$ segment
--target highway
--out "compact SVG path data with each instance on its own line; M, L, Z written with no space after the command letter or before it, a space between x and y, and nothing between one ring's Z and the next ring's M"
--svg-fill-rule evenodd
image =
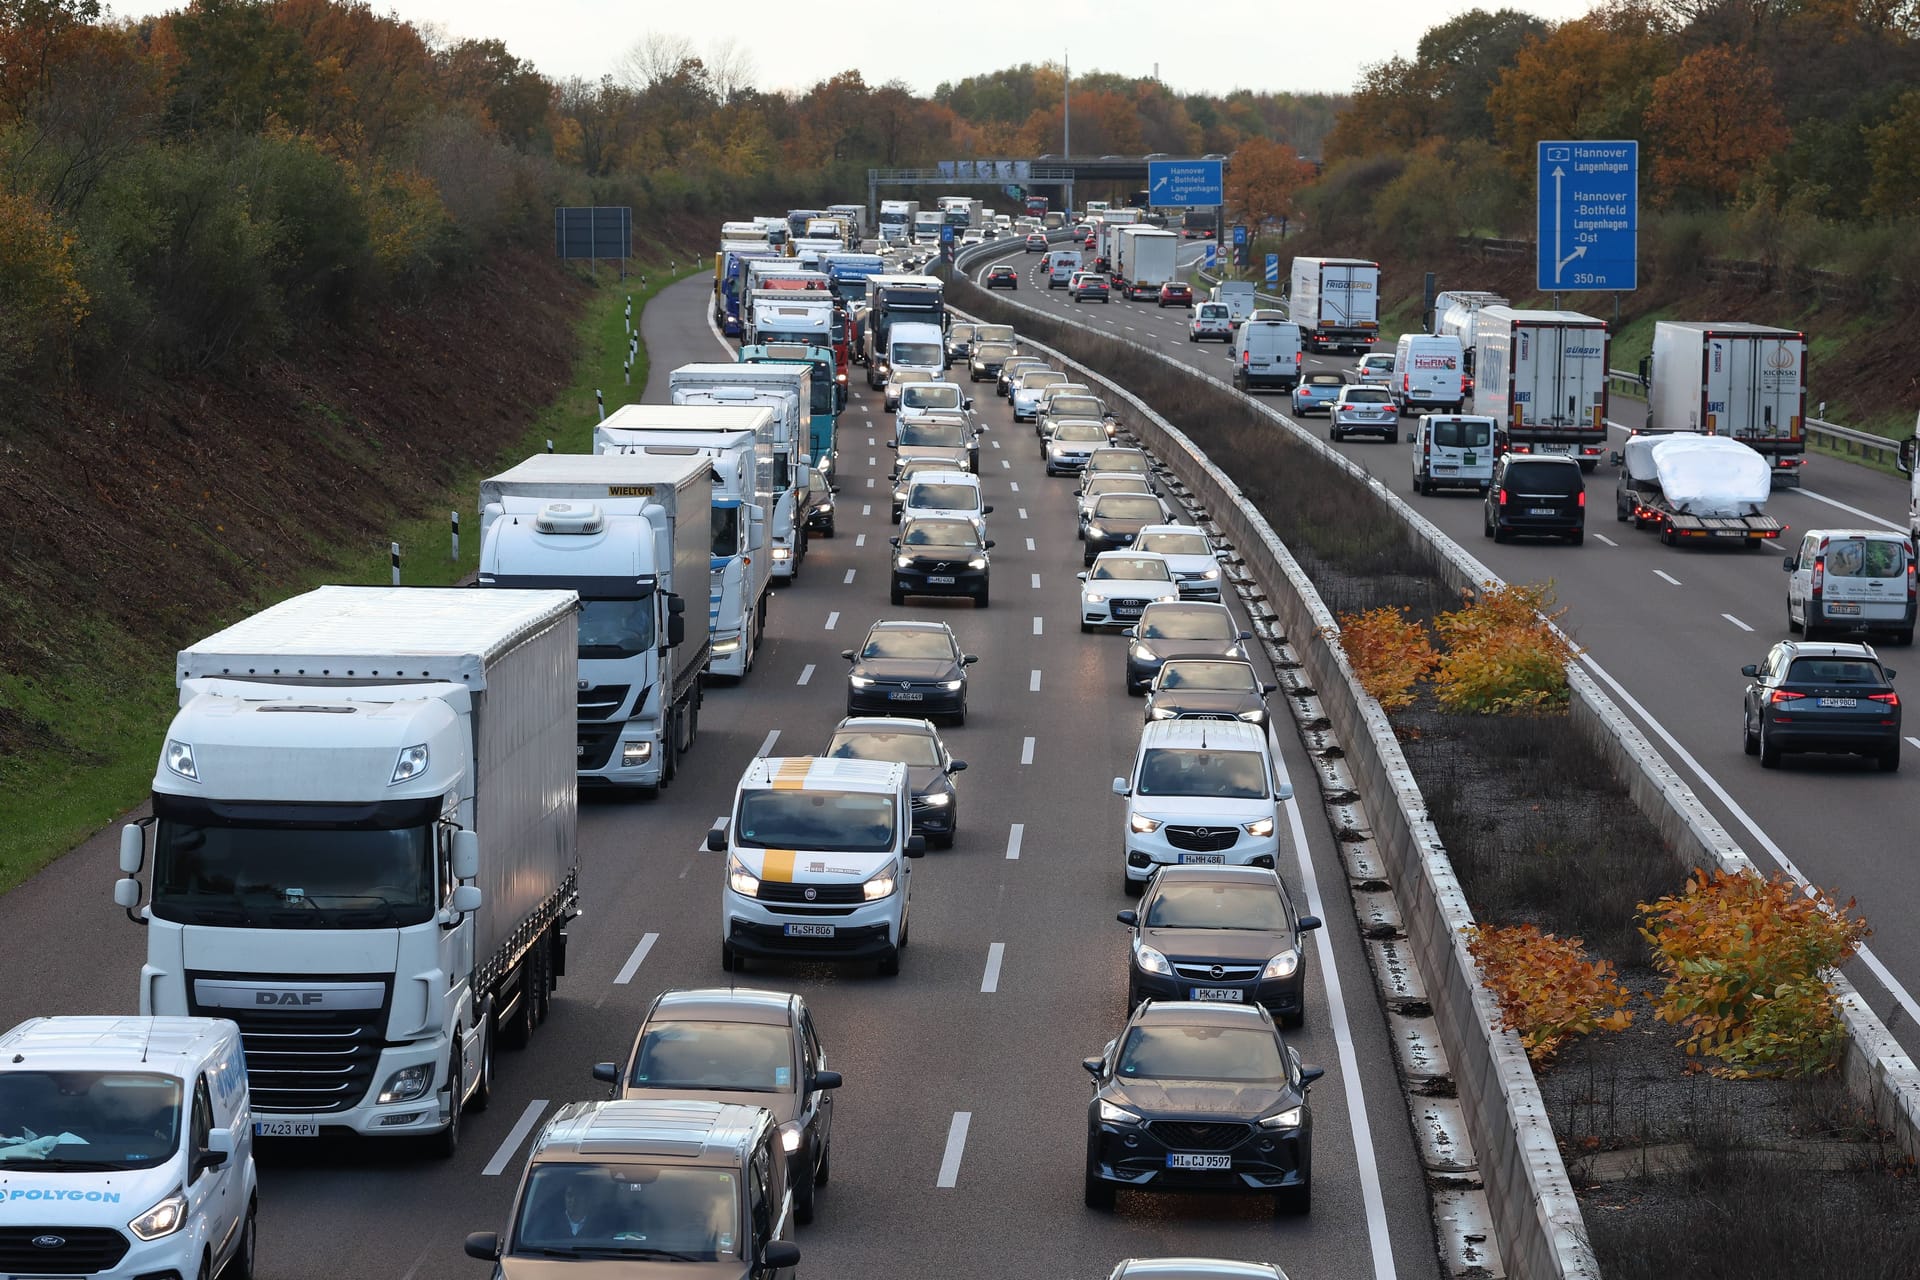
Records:
M1920 933L1910 923L1920 909L1920 866L1900 844L1920 786L1920 757L1910 755L1901 774L1883 776L1866 760L1788 756L1781 769L1765 772L1740 750L1741 665L1761 660L1772 643L1786 638L1783 560L1808 528L1881 527L1904 531L1908 492L1903 479L1819 455L1804 468L1805 487L1777 490L1767 509L1790 528L1778 546L1759 550L1663 547L1653 533L1613 520L1616 468L1604 463L1588 480L1588 537L1583 547L1525 541L1497 544L1483 536L1480 500L1470 493L1412 494L1409 418L1398 446L1367 438L1334 446L1392 485L1413 506L1508 582L1551 580L1583 659L1762 868L1787 868L1845 900L1851 896L1875 931L1867 953L1849 967L1849 975L1912 1055L1920 1048ZM1023 268L1017 298L1104 333L1144 343L1220 379L1229 377L1231 357L1219 343L1189 343L1186 309L1139 302L1076 305L1037 276L1037 258L1011 243L1006 254ZM1910 681L1920 677L1920 655L1882 646L1883 656ZM1355 356L1308 356L1308 369L1351 368ZM1290 396L1273 391L1261 401L1291 417ZM1643 418L1641 403L1626 400L1612 418ZM1315 416L1300 424L1325 439L1325 418ZM1205 246L1185 241L1181 257L1197 261ZM1920 751L1920 724L1910 724L1907 746ZM1378 348L1391 351L1395 335L1384 334ZM1473 288L1476 282L1458 279L1444 287Z
M1292 1041L1329 1075L1314 1088L1316 1193L1310 1218L1275 1220L1266 1200L1121 1196L1115 1216L1084 1209L1080 1193L1088 1083L1079 1059L1098 1052L1124 1020L1125 930L1116 923L1121 807L1108 785L1131 761L1142 705L1122 692L1122 639L1078 633L1071 482L1044 478L1032 435L983 384L975 403L990 426L983 461L995 547L993 607L923 602L887 607L889 421L857 370L841 424L838 537L814 540L796 583L777 592L757 667L743 685L708 692L699 739L674 785L653 803L585 803L580 828L585 916L572 927L568 974L531 1049L498 1057L492 1106L469 1120L460 1153L446 1163L398 1145L286 1141L261 1151L261 1274L286 1280L484 1278L489 1268L462 1255L464 1233L502 1228L532 1129L564 1101L603 1096L589 1069L624 1052L647 1002L663 988L718 984L721 859L702 844L754 755L818 752L844 708L843 650L880 616L944 617L977 655L968 725L943 731L964 773L958 846L914 864L911 941L899 978L821 967L755 965L748 982L800 991L813 1006L831 1065L846 1076L837 1104L832 1175L814 1224L799 1231L804 1276L1104 1277L1126 1255L1194 1254L1271 1260L1313 1280L1419 1280L1439 1274L1431 1218L1386 1030L1309 763L1283 715L1277 736L1303 802L1290 811L1306 847L1280 868L1303 907L1328 923L1313 939L1306 1025ZM145 939L110 903L116 833L109 829L0 901L0 959L11 979L0 1016L133 1011ZM662 293L642 318L653 372L646 399L663 401L667 370L724 355L705 319L709 281L697 276Z

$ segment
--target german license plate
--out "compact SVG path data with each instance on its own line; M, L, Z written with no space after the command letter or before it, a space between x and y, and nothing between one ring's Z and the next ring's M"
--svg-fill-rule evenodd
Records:
M792 937L823 938L833 938L836 933L836 926L829 924L803 923L789 923L784 926L785 936Z
M1241 1002L1244 998L1242 991L1236 988L1196 987L1190 989L1190 999L1202 1002Z
M1117 619L1138 619L1142 613L1142 608L1138 606L1117 606L1112 609L1112 616Z
M1456 472L1458 468L1453 464L1435 464L1433 469L1437 473L1449 473Z
M1849 697L1823 697L1818 699L1818 706L1823 708L1844 709L1852 709L1857 708L1857 699Z
M1550 516L1556 514L1555 508L1532 508L1528 510L1528 515L1539 516Z
M1180 1153L1176 1152L1167 1155L1167 1167L1173 1169L1216 1170L1229 1170L1232 1166L1230 1155L1222 1154Z
M923 701L923 694L919 691L909 691L894 691L889 693L889 699L893 701Z
M1225 861L1225 855L1221 853L1182 853L1181 862L1188 865L1223 865Z
M1826 607L1829 616L1856 616L1860 614L1860 605L1856 603L1829 602Z
M927 580L931 585L953 585L956 580L954 576L950 575L930 575Z
M318 1122L290 1120L256 1120L253 1125L253 1132L256 1136L269 1137L317 1137L319 1133Z

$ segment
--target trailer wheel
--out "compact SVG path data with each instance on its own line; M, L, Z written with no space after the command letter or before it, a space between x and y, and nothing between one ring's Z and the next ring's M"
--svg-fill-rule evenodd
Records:
M550 999L553 985L552 942L551 934L543 934L536 943L531 960L534 966L531 978L531 1025L537 1027L545 1022L550 1011Z

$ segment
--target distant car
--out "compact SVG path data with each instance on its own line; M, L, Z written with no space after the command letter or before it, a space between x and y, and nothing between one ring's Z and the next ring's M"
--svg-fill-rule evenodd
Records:
M968 362L969 382L995 379L1006 360L1013 357L1015 349L1011 344L976 341Z
M1010 398L1013 387L1017 382L1021 374L1030 371L1046 370L1050 368L1046 361L1035 357L1017 357L1004 361L996 380L996 393L1004 398Z
M1096 236L1094 232L1090 230L1084 236L1083 247L1087 250L1091 250L1095 248L1096 244Z
M1069 381L1067 375L1048 368L1043 368L1024 372L1010 394L1014 422L1019 422L1038 418L1040 391L1047 386L1064 384Z
M968 667L978 661L975 655L963 653L951 629L944 622L878 621L870 628L860 648L842 651L850 664L847 676L847 715L911 713L928 717L943 713L959 726L965 723L967 711Z
M1100 498L1112 493L1123 493L1155 496L1150 478L1130 473L1103 472L1084 476L1076 493L1079 534L1083 539L1092 508ZM1085 471L1084 461L1080 471Z
M1788 640L1775 644L1762 663L1743 666L1741 673L1749 678L1743 704L1743 748L1748 755L1758 755L1763 768L1777 768L1784 754L1807 752L1847 753L1873 757L1884 773L1899 769L1901 745L1901 706L1892 682L1896 672L1882 666L1874 648L1860 643L1820 643Z
M1043 439L1055 422L1065 419L1088 419L1102 423L1110 441L1117 432L1119 423L1101 398L1087 391L1071 392L1057 387L1050 389L1043 397L1040 414L1036 421L1036 431Z
M949 364L964 362L970 357L974 338L975 325L966 323L956 323L949 328L946 335L945 345Z
M966 761L952 759L936 729L925 719L897 717L848 717L839 722L824 754L828 757L898 762L908 766L913 832L924 836L932 847L951 848L957 835L959 795L952 776L967 769Z
M1292 391L1292 403L1295 414L1303 416L1313 413L1331 413L1331 407L1348 384L1344 374L1333 371L1315 371L1305 373Z
M1515 535L1561 537L1577 547L1583 542L1586 501L1584 481L1579 463L1571 457L1559 455L1508 454L1498 457L1483 505L1483 533L1500 543Z
M1136 537L1135 545L1139 550L1153 552L1166 557L1180 587L1182 599L1217 600L1221 598L1221 567L1214 548L1204 533L1196 527L1175 524L1144 527Z
M1101 552L1130 546L1140 530L1150 525L1169 522L1170 515L1164 502L1153 494L1111 493L1096 499L1089 511L1085 529L1084 563L1090 567ZM1177 584L1173 584L1171 599L1178 599Z
M1010 265L998 265L989 269L985 284L988 289L1001 288L1018 290L1019 276L1017 269Z
M1270 715L1264 696L1274 691L1274 685L1260 681L1251 664L1243 660L1177 657L1165 661L1149 687L1143 716L1147 722L1185 718L1222 720L1235 719L1258 725L1267 725Z
M1130 695L1144 695L1163 663L1174 656L1247 659L1245 643L1252 635L1240 627L1224 603L1178 600L1174 602L1149 606L1127 636L1132 642L1128 647L1125 664L1125 690Z
M1399 440L1399 414L1386 387L1376 385L1349 385L1342 388L1329 409L1329 438L1337 443L1354 434L1372 434L1381 436L1391 445Z
M1129 627L1153 603L1178 601L1177 588L1163 559L1155 555L1125 551L1110 551L1090 559L1088 570L1079 574L1081 605L1080 629L1084 632L1105 627Z
M960 242L962 246L980 244L984 243L986 237L984 231L980 229L969 229L963 233Z
M1095 420L1077 419L1060 419L1055 422L1041 448L1046 474L1052 476L1063 474L1077 474L1084 469L1087 458L1094 449L1104 446L1108 439L1104 425Z
M1388 386L1392 379L1394 357L1393 353L1380 352L1362 355L1354 367L1355 380L1362 385Z
M1081 303L1096 300L1106 303L1110 303L1110 287L1107 278L1093 272L1082 272L1074 277L1068 287L1070 296L1075 303Z
M1215 233L1213 227L1209 225L1205 226L1183 225L1182 233L1184 238L1213 239Z
M1162 308L1170 306L1190 306L1194 300L1194 295L1190 284L1183 281L1169 281L1162 285L1158 293L1157 307Z
M1044 252L1048 246L1047 238L1043 233L1035 232L1026 236L1024 242L1024 248L1027 253Z
M1304 1019L1304 996L1307 961L1303 935L1321 926L1318 917L1298 914L1283 881L1273 868L1176 864L1159 868L1137 911L1121 911L1117 918L1132 931L1127 999L1130 1011L1147 999L1264 1006L1283 1026L1299 1026Z

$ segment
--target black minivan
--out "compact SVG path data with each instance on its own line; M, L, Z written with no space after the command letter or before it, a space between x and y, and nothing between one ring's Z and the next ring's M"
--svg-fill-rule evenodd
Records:
M1515 534L1560 537L1577 546L1583 542L1586 494L1579 462L1568 456L1504 453L1497 461L1484 504L1484 534L1500 543Z

